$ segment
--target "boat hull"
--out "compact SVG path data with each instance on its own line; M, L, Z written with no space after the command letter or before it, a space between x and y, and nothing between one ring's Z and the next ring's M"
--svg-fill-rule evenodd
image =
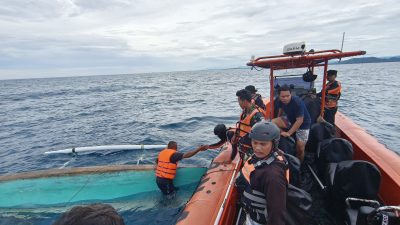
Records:
M339 112L335 116L335 121L337 136L345 139L351 142L353 146L354 156L354 160L363 160L368 161L376 165L379 169L381 173L381 182L379 194L380 199L387 205L400 205L400 156L388 149L382 144L380 143L373 137L343 114Z
M0 210L9 209L42 208L98 202L106 202L118 204L122 202L129 202L133 204L146 197L153 195L154 203L157 203L158 196L161 196L155 181L154 166L120 165L122 166L90 167L84 168L56 169L10 175L0 177ZM182 188L187 196L185 201L189 199L191 194L196 187L206 168L187 168L178 168L177 175L174 183L178 188Z
M236 216L236 203L237 195L236 188L234 188L234 183L241 161L238 156L232 161L230 159L232 150L230 144L226 144L219 155L214 159L208 170L201 180L200 184L178 219L177 224L182 225L190 225L194 224L198 225L215 224L233 224Z
M232 183L231 177L236 177L237 173L240 168L235 166L242 163L236 158L233 162L228 162L231 151L231 147L229 144L216 158L212 167L208 170L196 192L186 206L179 219L177 224L233 224L236 218L237 212L236 199L237 201L237 193L236 189ZM336 115L336 133L337 137L346 139L352 143L354 151L354 160L363 160L368 161L378 166L382 176L379 194L380 200L387 205L400 205L400 157L380 143L373 137L343 114L339 112ZM266 101L267 111L271 105Z

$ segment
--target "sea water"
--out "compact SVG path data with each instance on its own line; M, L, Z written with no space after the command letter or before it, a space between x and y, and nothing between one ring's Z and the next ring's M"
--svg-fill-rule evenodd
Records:
M257 71L248 69L231 69L229 70L217 70L99 76L12 80L0 80L0 174L6 174L43 169L118 164L153 164L160 150L111 151L77 154L43 155L45 151L63 149L73 147L122 144L165 144L171 140L177 141L179 150L184 152L192 149L201 144L209 144L218 141L212 130L216 124L223 123L229 126L235 124L241 112L237 102L236 91L248 85L255 85L262 96L268 96L269 91L268 70ZM333 65L329 68L338 70L338 80L342 82L343 90L338 109L393 151L400 153L399 131L400 91L400 63ZM208 165L217 152L209 150L182 161L181 165L186 165L203 167ZM150 218L145 224L152 223L159 213L158 209L151 209L146 216L138 216L142 211L134 208L123 213L124 217L136 222ZM169 208L167 214L176 215L181 208ZM294 71L278 71L278 74L290 74ZM293 73L301 74L306 70L297 70ZM315 72L320 76L322 72L319 67ZM321 83L321 75L316 81ZM321 85L317 83L316 88L320 89Z

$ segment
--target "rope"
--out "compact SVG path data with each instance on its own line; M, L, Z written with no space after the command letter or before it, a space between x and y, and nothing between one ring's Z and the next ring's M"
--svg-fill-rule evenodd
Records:
M81 188L76 192L75 193L68 201L67 203L70 203L82 190L86 187L90 180L90 176L89 175L85 182L85 184L81 186ZM93 174L97 174L97 172L101 171L99 170L101 169L94 171ZM100 173L98 174L100 175L104 173L104 172Z
M258 68L254 66L250 69L255 69L257 71L261 71L265 68L262 68L258 69Z

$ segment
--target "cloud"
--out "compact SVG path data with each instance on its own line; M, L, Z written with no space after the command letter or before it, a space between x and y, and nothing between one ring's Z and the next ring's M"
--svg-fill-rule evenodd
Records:
M296 1L291 0L271 1L251 0L247 1L231 0L213 1L209 0L199 1L190 0L184 1L172 0L166 1L122 0L67 0L49 1L45 0L27 1L4 0L0 9L0 79L6 79L17 75L22 77L63 75L74 74L82 75L184 70L243 66L252 55L280 54L284 44L295 41L306 41L308 48L321 49L340 48L342 33L346 31L345 50L366 50L378 56L391 55L399 55L397 44L399 37L398 28L400 24L400 3L393 0L371 1L359 0L354 1L342 0L321 2L316 0Z

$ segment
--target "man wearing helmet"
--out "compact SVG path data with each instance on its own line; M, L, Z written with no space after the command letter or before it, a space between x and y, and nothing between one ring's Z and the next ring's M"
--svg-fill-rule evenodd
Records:
M241 204L243 209L246 213L246 224L251 224L255 225L260 224L284 225L284 213L286 210L286 205L287 187L288 183L285 177L286 164L282 156L278 155L278 145L280 134L279 128L271 122L263 120L254 125L251 130L249 135L254 153L245 163L236 181L236 185L241 196Z

